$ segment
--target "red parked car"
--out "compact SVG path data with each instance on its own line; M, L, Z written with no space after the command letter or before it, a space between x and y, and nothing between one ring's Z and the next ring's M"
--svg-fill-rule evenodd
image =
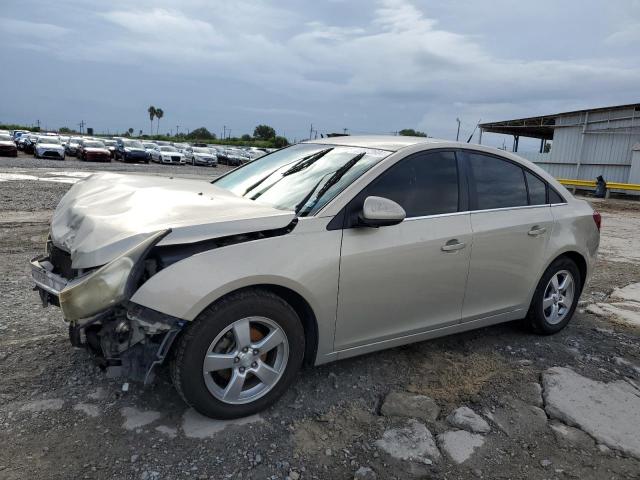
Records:
M103 142L96 140L82 140L79 144L77 151L77 158L84 161L111 162L111 156L110 152Z

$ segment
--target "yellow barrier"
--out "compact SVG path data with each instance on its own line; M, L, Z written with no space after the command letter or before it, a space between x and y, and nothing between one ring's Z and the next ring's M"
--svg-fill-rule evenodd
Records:
M563 179L557 179L560 183L566 186L585 187L595 188L597 182L589 180ZM607 188L611 190L621 190L640 191L640 184L632 184L613 182L607 182Z

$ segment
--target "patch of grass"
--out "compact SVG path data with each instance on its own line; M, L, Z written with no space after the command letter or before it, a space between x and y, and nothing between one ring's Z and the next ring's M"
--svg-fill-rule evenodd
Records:
M424 359L425 370L430 370L432 374L424 375L414 379L408 387L409 391L427 395L437 400L449 403L453 403L472 398L478 394L487 383L511 376L511 369L501 356L492 352L485 353L475 352L468 355L464 355L460 353L448 353L434 358Z

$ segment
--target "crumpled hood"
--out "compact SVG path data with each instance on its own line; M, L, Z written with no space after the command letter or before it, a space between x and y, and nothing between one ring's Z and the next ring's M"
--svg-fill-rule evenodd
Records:
M78 182L66 193L55 210L51 225L51 241L58 247L71 253L72 268L87 268L106 264L155 232L171 228L172 232L157 245L189 243L225 236L287 227L295 216L294 212L279 210L236 195L202 180L107 173L98 173Z

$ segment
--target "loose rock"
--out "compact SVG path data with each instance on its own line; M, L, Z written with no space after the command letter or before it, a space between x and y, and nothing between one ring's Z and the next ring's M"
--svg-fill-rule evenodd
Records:
M371 468L367 467L361 467L355 472L354 476L354 480L377 480L377 474Z
M412 419L407 422L408 427L396 429L391 429L384 432L382 439L375 442L377 446L394 458L402 460L413 460L429 464L440 459L441 455L436 445L432 435L425 425L416 420Z
M486 442L482 435L476 434L463 430L451 431L438 435L438 444L447 456L453 461L458 464L463 463L471 457L476 449L481 447Z
M489 424L481 416L477 414L471 409L469 407L463 406L452 412L447 418L447 422L456 427L461 428L470 432L479 433L487 433L491 431Z
M387 395L381 408L381 413L386 416L394 416L416 418L428 422L435 421L438 416L440 411L439 407L432 398L424 395L413 394L406 392L392 392Z

